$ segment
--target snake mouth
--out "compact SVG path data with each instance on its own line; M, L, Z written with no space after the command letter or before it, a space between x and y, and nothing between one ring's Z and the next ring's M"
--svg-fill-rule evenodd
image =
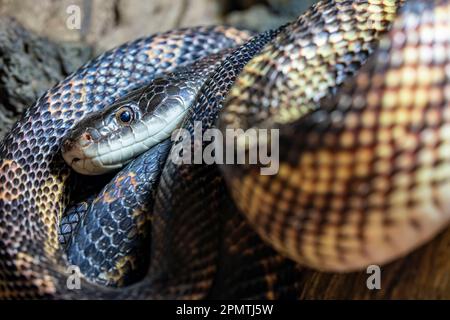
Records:
M122 165L116 165L112 166L103 164L94 157L89 157L90 149L95 149L96 144L92 143L88 143L83 139L72 139L70 138L63 142L62 149L62 155L65 162L77 172L84 175L97 175L105 173L122 167Z
M106 165L102 163L96 158L92 158L86 157L82 158L76 157L71 158L69 154L68 156L65 156L65 160L70 166L73 170L80 174L87 175L99 175L115 170L120 169L127 163L121 163L110 165Z
M72 159L71 164L71 165L75 165L79 162L83 160L81 159L76 157Z
M83 157L83 153L81 149L81 147L77 141L70 139L66 139L68 140L65 140L62 146L62 155L66 163L70 165L71 166L82 161Z

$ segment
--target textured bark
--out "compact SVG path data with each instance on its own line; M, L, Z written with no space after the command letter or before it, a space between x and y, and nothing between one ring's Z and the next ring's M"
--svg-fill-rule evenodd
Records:
M3 17L0 20L0 139L5 134L23 111L32 104L51 86L72 72L91 57L92 50L86 46L74 44L56 44L28 32L19 24L14 19Z

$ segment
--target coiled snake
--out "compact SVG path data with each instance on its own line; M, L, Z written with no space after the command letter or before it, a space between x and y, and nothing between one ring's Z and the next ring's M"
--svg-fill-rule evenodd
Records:
M448 87L450 76L449 53L450 1L408 1L396 14L404 1L387 0L322 1L289 25L250 38L250 33L222 27L196 28L169 32L126 44L97 58L50 90L26 112L0 146L0 296L4 298L157 298L254 297L279 298L296 294L295 275L298 271L295 262L322 270L345 271L360 269L372 263L384 263L405 254L432 237L448 223L449 158ZM263 177L255 165L179 165L166 160L152 198L150 268L140 283L120 289L102 287L83 279L80 291L67 288L67 260L58 240L58 226L73 190L72 173L61 157L62 141L79 120L108 106L134 89L145 86L158 76L225 49L223 59L202 84L181 127L193 134L195 121L201 121L203 130L215 126L218 118L218 128L272 128L280 131L279 174ZM145 158L145 153L115 178L133 188L132 176L140 167L136 165ZM99 203L114 202L108 188L121 187L113 181L100 195ZM110 230L97 221L103 232ZM178 140L168 154L175 153Z

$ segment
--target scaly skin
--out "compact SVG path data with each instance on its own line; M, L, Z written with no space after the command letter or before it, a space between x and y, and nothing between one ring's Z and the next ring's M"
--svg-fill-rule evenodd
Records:
M148 269L151 240L151 226L154 197L162 168L165 162L171 146L171 141L167 140L152 148L118 173L116 177L109 183L105 187L87 208L80 208L84 211L76 229L71 232L70 241L67 246L66 252L68 260L71 264L79 266L82 274L91 281L100 285L115 287L122 287L136 282L144 277Z
M448 44L445 36L427 42L430 26L445 35L449 29L449 1L410 1L400 16L395 18L400 1L389 0L347 1L335 0L320 3L285 29L279 30L279 36L246 66L247 62L275 37L276 32L260 35L233 53L207 82L200 92L194 112L182 125L192 134L194 120L203 120L204 130L213 125L229 91L239 73L244 69L229 97L219 127L280 127L281 170L277 176L261 178L258 167L242 166L223 166L234 201L250 223L242 218L229 200L221 173L216 166L177 165L170 161L165 164L155 202L150 271L147 277L136 286L116 291L93 286L84 281L79 292L66 292L63 272L64 260L48 241L57 228L50 220L50 228L31 215L31 226L19 212L20 179L15 180L23 166L33 162L32 158L19 162L3 160L1 178L19 191L3 191L0 197L5 205L5 231L0 237L0 275L3 296L17 296L79 298L111 297L182 298L227 297L251 298L256 297L275 298L296 296L298 266L283 256L320 269L333 270L353 270L371 262L386 261L415 247L447 224L448 211L444 196L447 189L445 87L448 75L441 73L449 63L436 43ZM408 54L417 47L407 48L403 39L420 39L424 52L433 52L433 63L440 67L435 70L422 55ZM28 208L37 197L42 204L53 203L44 195L45 187L37 174L29 180L38 181L35 194L29 196ZM425 115L419 112L397 127L390 126L383 121L405 121L402 107L413 109L418 106L426 109ZM24 148L10 139L3 145L2 160L11 148ZM261 242L249 225L253 227L276 251ZM377 142L380 148L360 148L368 141ZM409 139L402 144L395 140L406 132ZM396 120L391 120L391 107L398 111ZM395 20L394 29L386 35L390 22ZM411 165L411 160L417 160L412 168L404 169L403 165ZM329 37L319 31L328 26ZM420 38L415 32L416 25L421 28ZM19 123L18 128L28 129L26 123ZM404 147L414 149L409 153L402 153ZM355 162L348 157L349 152L355 155ZM394 240L399 235L404 238L399 243ZM413 94L418 94L417 99L407 99ZM46 245L41 249L36 238ZM376 191L372 201L369 191ZM55 180L63 173L56 171ZM170 153L178 152L175 145Z
M434 236L447 225L450 218L449 201L450 194L448 93L450 58L447 51L450 41L445 35L450 31L450 1L408 1L399 17L395 18L396 1L367 1L374 5L354 4L338 15L342 37L336 46L332 34L325 36L330 24L319 24L318 20L330 20L327 8L340 6L331 2L317 5L317 18L302 24L302 33L291 31L247 65L230 94L221 121L221 127L266 127L280 129L280 143L279 174L263 177L256 166L223 166L235 202L261 237L278 251L303 265L326 271L346 271L359 270L371 264L383 264L408 253ZM342 75L353 72L369 55L369 60L354 77L342 82ZM301 40L295 54L288 50L288 43L293 43L301 33ZM390 20L396 22L386 35L379 34ZM357 15L361 9L365 18L348 20L347 16ZM331 46L348 49L330 51L323 49ZM261 92L272 92L270 98ZM379 47L373 52L380 36ZM363 39L369 40L361 46Z
M158 185L160 173L166 160L171 143L161 143L157 146L145 145L152 148L122 170L100 193L91 204L85 201L69 209L68 216L63 218L60 238L66 242L70 239L66 252L69 262L80 267L81 273L92 282L107 286L120 287L134 283L146 274L149 262L151 221L153 216L154 195ZM179 67L172 73L160 75L147 86L140 88L121 98L100 112L90 115L78 123L64 140L63 145L76 146L82 140L87 132L95 131L102 134L97 140L91 140L89 145L92 149L109 151L108 147L114 145L117 139L130 142L136 138L140 123L151 127L154 121L147 123L146 119L154 117L156 122L165 126L181 106L186 114L194 102L199 90L213 72L234 49L226 49L216 54L207 56L186 67ZM132 122L120 125L116 119L117 112L132 105L136 106ZM133 154L127 154L122 142L121 155L115 160L107 158L122 166L137 156ZM170 130L152 129L144 132L168 132L163 138L169 138ZM108 169L92 167L89 172L97 174L96 169L102 172ZM63 149L63 154L72 151ZM173 123L178 127L180 123Z
M120 169L124 165L156 144L169 137L171 133L182 121L195 101L198 92L208 78L221 64L233 49L225 49L216 54L212 54L198 60L187 66L179 67L172 73L166 73L158 76L148 85L134 91L117 101L100 112L96 112L82 120L75 126L64 140L62 150L63 158L74 170L82 174L97 175ZM123 123L119 116L125 109L130 116L129 121Z
M134 41L102 55L85 66L47 92L35 105L27 110L22 118L5 138L0 147L0 213L1 217L0 254L0 297L7 298L74 297L84 296L80 291L68 291L66 285L66 263L58 241L58 224L67 201L69 169L64 163L60 154L60 143L65 134L72 128L76 121L81 119L90 112L96 112L133 89L146 84L159 73L173 71L175 67L185 65L205 56L236 45L249 38L249 34L232 28L218 27L210 27L173 31ZM89 297L102 296L102 290L83 282L84 294Z

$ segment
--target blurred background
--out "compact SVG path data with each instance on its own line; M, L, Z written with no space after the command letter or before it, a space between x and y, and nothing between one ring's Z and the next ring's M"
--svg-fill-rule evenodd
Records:
M38 0L0 0L0 15L7 15L15 18L28 29L32 31L59 41L84 41L95 46L98 51L110 48L125 41L156 32L181 27L199 25L207 25L223 23L253 29L259 31L276 27L296 17L317 0ZM82 22L81 30L71 30L66 27L67 10L72 4L81 8Z

